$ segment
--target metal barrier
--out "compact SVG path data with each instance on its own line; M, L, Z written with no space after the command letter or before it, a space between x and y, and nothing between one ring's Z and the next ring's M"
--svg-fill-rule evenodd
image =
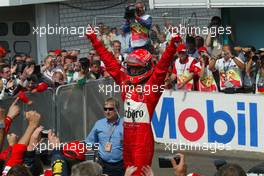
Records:
M102 92L99 92L100 89L99 86L108 85L110 84L113 85L113 79L102 79L100 80L94 80L88 81L85 85L81 86L74 84L62 86L57 89L56 94L56 105L57 111L56 109L57 119L57 133L63 142L71 140L82 140L86 137L88 133L92 128L95 122L99 119L103 117L103 105L105 98L111 96L116 96L120 99L120 94L114 95L113 92L107 95ZM123 114L122 112L119 114Z
M48 89L48 90L42 93L31 94L27 94L28 98L33 101L33 105L29 105L19 102L18 103L21 109L21 112L17 118L13 122L11 127L10 132L14 133L20 136L22 135L27 126L27 122L24 116L24 112L34 110L40 113L42 117L41 124L46 129L53 129L57 134L60 138L62 142L73 140L82 140L86 137L88 133L92 128L95 122L99 119L103 117L103 104L106 97L113 96L118 97L120 100L121 98L120 94L115 94L109 91L107 95L103 92L99 92L100 86L113 85L113 79L102 79L98 80L88 81L85 85L81 86L77 84L64 85L57 88L56 93L52 89ZM5 108L7 112L9 107L16 98L8 98L0 102L0 107ZM122 107L121 108L120 116L123 114Z
M84 88L79 86L76 84L71 84L69 85L65 85L58 88L57 87L56 96L56 110L57 134L60 138L63 143L65 140L80 139L81 136L82 138L83 131L84 121L83 123L84 111Z
M48 89L47 91L41 93L31 94L27 94L28 98L33 101L33 105L27 105L23 103L19 102L17 103L20 107L20 113L19 115L13 122L10 129L10 132L14 133L20 136L22 135L27 126L27 121L24 117L24 112L31 111L29 110L34 110L40 113L42 117L41 121L41 125L46 129L51 129L56 130L56 120L55 107L55 103L54 94L52 89ZM7 112L9 107L13 102L16 98L8 98L0 101L0 107L4 108L7 114Z

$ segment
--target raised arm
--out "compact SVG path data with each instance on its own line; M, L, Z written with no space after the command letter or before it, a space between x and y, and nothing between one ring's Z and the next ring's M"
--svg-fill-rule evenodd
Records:
M174 57L175 52L177 47L175 43L177 43L180 41L180 37L178 36L171 38L170 44L166 47L166 49L163 53L160 60L157 64L151 77L147 84L151 84L153 86L150 91L149 98L154 104L158 101L161 94L165 89L165 80L168 70L168 69L172 62ZM158 87L158 89L153 87Z
M106 67L106 71L113 77L117 84L121 84L122 78L124 79L125 75L125 73L121 71L121 66L117 60L112 53L107 50L103 44L99 41L94 33L90 34L86 34L88 39L90 39L91 42L94 48L100 56L101 60L102 60Z
M177 47L175 43L177 43L180 41L180 37L179 36L175 36L177 37L172 38L169 44L166 48L166 49L163 53L160 60L157 64L154 70L153 74L150 79L150 80L153 85L157 85L160 86L164 84L165 78L168 71L168 69L172 62L174 57L175 52Z
M145 19L141 17L136 17L137 22L140 23L140 24L148 29L150 29L152 25L152 18L153 17L149 16Z

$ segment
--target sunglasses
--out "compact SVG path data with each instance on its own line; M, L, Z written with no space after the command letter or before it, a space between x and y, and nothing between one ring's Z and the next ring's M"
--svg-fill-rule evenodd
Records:
M109 111L113 111L115 109L113 108L108 108L104 107L104 111L108 111L107 110Z
M97 54L93 53L89 53L89 55L93 55L93 56Z

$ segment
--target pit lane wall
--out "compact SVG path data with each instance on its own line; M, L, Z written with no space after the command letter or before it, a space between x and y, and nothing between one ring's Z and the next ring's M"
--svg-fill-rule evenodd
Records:
M156 108L152 121L152 125L155 141L158 142L176 145L203 146L210 144L217 144L213 146L224 148L228 150L240 150L247 151L264 152L264 122L263 118L264 112L264 100L260 95L238 94L206 93L194 92L166 91L163 94ZM224 145L216 145L218 144L226 144Z

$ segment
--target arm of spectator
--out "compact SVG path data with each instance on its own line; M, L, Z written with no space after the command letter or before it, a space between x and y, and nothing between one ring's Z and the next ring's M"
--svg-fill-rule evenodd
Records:
M138 17L137 15L136 19L139 24L140 22L140 24L148 29L150 29L152 25L152 17L148 15L149 16L145 19L141 17Z
M116 82L116 83L120 85L125 78L126 76L124 72L122 71L121 70L121 66L120 64L114 56L113 53L108 51L105 47L97 38L94 32L91 34L87 34L88 39L90 39L94 48L100 56L101 59L104 63L106 67L106 71L113 77Z
M50 130L49 129L48 136L48 140L52 150L53 150L51 154L51 158L52 172L53 175L66 176L68 176L68 166L66 161L58 147L60 146L60 141L58 137Z
M206 38L205 43L206 48L207 47L211 47L212 38L211 37L211 33L209 32Z
M216 61L218 61L214 58L213 58L209 60L209 70L214 71L216 70L215 65L216 65Z
M8 145L12 147L16 144L18 143L18 136L14 133L10 133L12 134L8 134L7 137Z
M151 167L149 166L143 166L142 169L142 173L143 171L142 176L154 176L154 174Z
M13 65L11 67L11 74L15 74L17 69L17 64Z
M206 60L205 62L204 58L201 58L201 63L199 62L195 64L195 68L194 73L198 75L199 77L203 77L203 76L205 72L206 62L205 64ZM207 56L210 61L211 59L211 58L207 53L203 53L206 55L204 56Z
M5 160L6 161L9 157L12 151L14 145L18 142L18 138L16 134L12 133L7 135L8 147L1 152L0 154L0 158L1 160Z
M23 85L23 83L27 78L33 74L35 67L36 66L32 65L30 66L26 66L23 71L22 75L20 76L20 80L19 84L22 85Z
M40 118L41 118L40 114L35 111L29 111L25 113L26 118L28 122L29 123L27 128L25 132L18 142L20 144L25 144L27 146L29 143L31 136L36 128L39 126Z
M127 167L127 168L124 176L132 176L135 171L137 170L137 167L133 166L131 166Z
M243 61L239 58L234 56L231 56L231 57L236 64L241 70L242 71L246 70L245 69L245 65Z
M171 161L174 171L174 176L186 176L187 168L187 166L185 162L185 158L183 154L178 154L176 155L180 156L180 163L177 165L176 161L173 159L175 158L171 159Z
M3 146L4 140L4 132L5 134L4 127L5 129L4 124L5 118L4 114L5 110L2 108L0 108L0 123L2 127L0 129L0 149L1 151Z
M10 158L7 162L6 165L6 167L11 167L18 164L22 164L23 162L24 152L26 151L27 147L25 144L14 144Z
M35 130L31 136L29 144L27 147L27 151L25 152L24 159L24 163L26 166L30 171L33 175L41 175L42 171L43 173L43 168L40 168L39 166L39 162L37 160L35 153L36 146L38 145L41 139L40 136L41 131L43 130L43 126L39 126L39 127L35 129Z
M0 100L2 100L4 98L5 94L5 90L4 85L2 79L0 79Z
M9 108L7 115L4 119L4 117L3 108L0 113L1 113L0 121L1 121L0 123L3 123L4 124L4 128L2 129L0 129L0 147L2 150L3 143L5 136L8 132L10 128L12 120L16 118L19 114L20 113L20 109L18 105L16 105L16 104L18 100L18 98L16 98L14 102L13 102ZM3 130L3 134L2 132Z
M205 63L202 61L201 65L199 62L195 65L195 70L194 74L199 76L200 78L203 77L203 76L205 72Z
M251 75L250 74L252 70L252 67L253 63L252 56L251 59L250 57L248 61L245 65L245 71L247 75Z
M12 150L10 158L9 158L3 171L2 174L3 175L5 176L8 172L14 165L21 164L23 163L24 154L27 148L27 145L22 143L18 143L14 144L13 148L9 150ZM14 143L16 142L14 141L13 141Z
M41 140L40 135L41 131L43 131L44 127L42 126L38 126L40 127L36 128L32 135L31 135L28 147L27 146L27 151L34 151L36 146L40 143L40 138Z

